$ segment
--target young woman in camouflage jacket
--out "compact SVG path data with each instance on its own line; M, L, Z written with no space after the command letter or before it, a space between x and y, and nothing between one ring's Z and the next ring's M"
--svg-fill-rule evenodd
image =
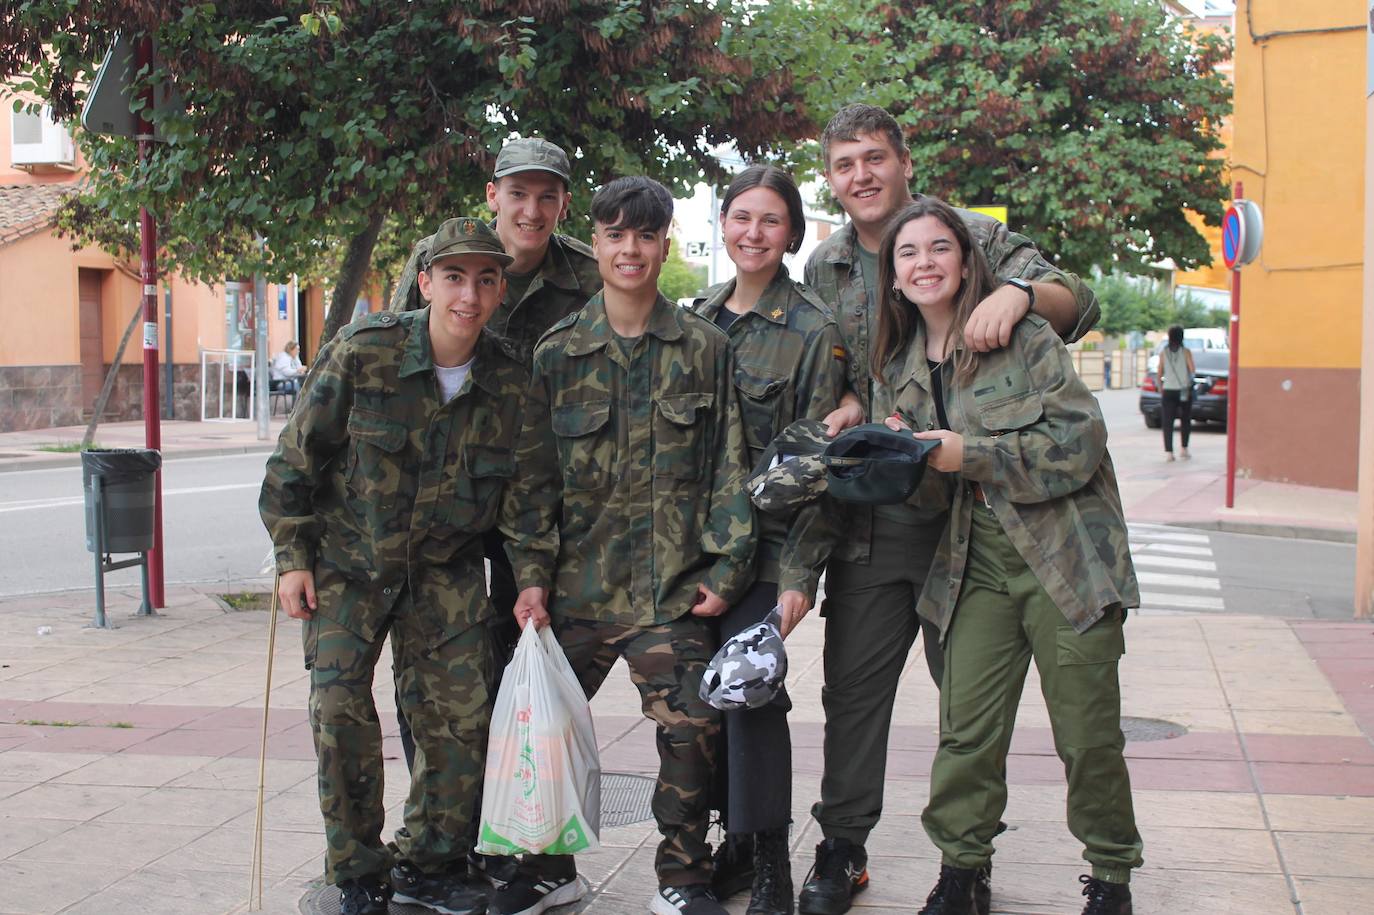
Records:
M976 892L977 873L989 863L1006 797L1006 761L1022 688L1032 657L1037 666L1058 752L1068 780L1068 827L1083 844L1093 873L1082 877L1088 912L1130 915L1129 872L1141 864L1141 840L1135 824L1121 728L1118 659L1124 651L1122 628L1126 609L1140 604L1103 417L1095 399L1076 374L1062 342L1045 321L1030 313L1015 329L1010 347L978 355L962 345L964 321L994 283L986 262L956 212L937 198L923 198L897 214L884 236L879 256L882 303L873 369L890 427L915 429L917 437L940 440L929 466L958 477L948 528L935 559L917 610L940 625L946 660L940 698L941 735L922 824L943 855L940 878L921 912L927 915L986 914L987 894Z

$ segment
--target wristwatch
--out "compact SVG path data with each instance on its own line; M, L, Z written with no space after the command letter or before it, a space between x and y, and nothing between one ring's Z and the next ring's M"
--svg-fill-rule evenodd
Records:
M1025 292L1028 298L1028 312L1034 310L1035 298L1035 293L1032 283L1019 277L1007 279L1006 284L1017 288Z

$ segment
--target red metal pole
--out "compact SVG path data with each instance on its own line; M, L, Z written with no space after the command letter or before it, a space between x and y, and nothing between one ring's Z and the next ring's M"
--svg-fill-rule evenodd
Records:
M145 444L148 449L161 451L159 398L156 243L156 226L152 214L144 207L140 207L141 276L144 331L143 336L143 412L145 423ZM156 474L153 547L148 556L149 572L149 602L153 608L165 608L164 583L162 506L162 477L160 469ZM140 164L146 162L151 153L152 125L144 115L152 110L154 103L153 91L150 87L143 92L144 107L134 117ZM144 35L136 44L136 69L141 71L152 66L152 38Z
M1234 508L1235 490L1237 426L1238 363L1240 328L1240 301L1241 281L1239 263L1231 272L1231 300L1229 364L1228 373L1227 440L1226 508ZM1234 199L1243 200L1243 184L1237 180L1234 186Z

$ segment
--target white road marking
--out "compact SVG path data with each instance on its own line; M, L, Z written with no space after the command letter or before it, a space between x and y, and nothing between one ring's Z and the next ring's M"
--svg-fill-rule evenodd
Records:
M1137 580L1142 585L1157 585L1219 591L1220 583L1218 579L1201 576L1173 574L1145 571L1137 571Z
M0 504L0 513L81 505L84 505L84 496L79 498L66 498L9 502ZM228 484L214 486L168 489L163 491L163 497L205 493L246 489L261 489L261 481L252 483Z
M1174 555L1211 556L1212 552L1210 547L1198 547L1167 543L1147 542L1141 544L1138 536L1132 538L1136 544L1133 548L1133 553L1137 551L1152 553L1162 553Z
M1147 566L1162 567L1167 569L1205 571L1216 572L1216 562L1198 559L1188 559L1175 556L1167 556L1154 553L1143 553L1133 552L1133 560L1136 567Z
M1223 598L1219 597L1163 592L1142 592L1142 604L1151 608L1182 607L1213 610L1225 610Z
M1221 594L1221 585L1212 553L1210 536L1203 533L1185 533L1165 525L1129 525L1133 561L1137 567L1137 579L1142 589L1142 604L1152 610L1225 610L1225 602Z
M1207 534L1199 534L1183 533L1176 530L1163 530L1156 528L1147 528L1136 526L1129 526L1128 531L1133 535L1139 535L1143 538L1158 541L1163 541L1177 543L1185 543L1206 544L1210 542Z

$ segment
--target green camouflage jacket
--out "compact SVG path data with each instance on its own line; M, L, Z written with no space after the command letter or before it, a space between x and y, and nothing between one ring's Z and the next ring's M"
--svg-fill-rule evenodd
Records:
M537 347L516 458L518 471L503 505L501 524L519 588L550 587L550 612L560 616L639 626L656 625L681 617L693 607L699 582L731 603L752 583L755 540L751 507L744 487L746 446L733 384L734 371L728 339L710 323L660 296L630 359L612 331L599 293L579 312L554 325Z
M869 305L857 247L857 234L851 222L835 232L814 250L805 267L806 281L834 311L848 357L847 367L849 387L859 397L868 420L881 420L884 415L874 408L871 369L871 346L877 335L878 311ZM1094 292L1076 276L1054 269L1027 237L1009 231L1004 224L991 217L963 209L956 209L985 255L998 280L1020 277L1028 280L1060 282L1073 291L1080 317L1077 325L1066 339L1068 343L1078 339L1098 322L1100 311ZM855 509L851 525L835 548L835 558L853 562L868 562L872 527L872 510Z
M601 290L603 284L591 249L584 243L568 236L553 234L545 258L518 303L504 299L486 326L526 368L531 365L535 346L540 337L554 324L576 311L592 296ZM433 235L420 239L411 253L388 309L394 313L420 309L425 304L419 294L417 275L429 250Z
M734 382L742 413L749 456L748 465L751 469L774 438L797 418L821 419L836 407L844 386L845 353L829 308L809 289L793 282L782 267L750 312L739 316L726 332L730 339L735 362ZM797 589L814 596L816 580L788 563L794 574L785 581L780 579L780 556L806 548L797 538L788 538L792 518L762 513L758 517L758 579L779 582L780 590ZM694 311L712 322L736 287L734 279L713 287L693 304ZM805 522L799 526L798 537L811 526Z
M313 569L321 613L364 638L374 639L403 589L409 587L422 625L436 646L492 614L484 578L482 533L494 526L502 492L513 470L513 455L528 372L486 333L480 337L471 372L457 396L442 404L434 373L428 333L429 308L398 315L384 311L348 325L319 355L268 463L258 508L274 543L277 571Z
M980 355L973 378L958 382L949 361L941 367L949 423L964 439L964 454L948 526L917 607L921 614L947 628L960 593L967 557L967 542L975 498L965 481L976 481L1011 542L1075 629L1084 632L1111 607L1139 607L1139 596L1114 469L1106 448L1107 430L1097 401L1076 373L1063 343L1044 319L1031 314L1016 326L1010 347ZM935 416L921 323L893 370L894 408L915 427L926 428Z

